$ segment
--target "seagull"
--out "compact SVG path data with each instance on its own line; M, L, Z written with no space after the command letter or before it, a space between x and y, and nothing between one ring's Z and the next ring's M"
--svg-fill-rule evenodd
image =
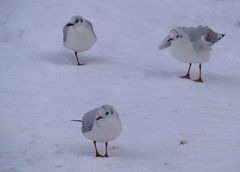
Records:
M183 76L180 77L182 78L191 79L190 74L190 70L193 62L194 63L198 63L199 65L199 78L194 81L199 82L203 82L201 74L202 63L208 62L210 58L212 47L215 43L225 36L225 34L222 34L214 32L213 30L206 26L199 26L197 27L178 27L171 30L169 35L165 38L159 46L160 51L161 50L170 47L170 51L173 56L180 61L184 63L189 63L187 74Z
M108 157L107 146L108 148L108 143L116 138L120 135L122 128L122 127L119 116L117 112L113 106L109 105L104 105L99 108L96 108L88 112L83 116L82 120L71 120L77 122L82 122L82 132L85 137L93 141L94 146L96 153L96 157ZM104 156L99 153L97 147L96 142L105 143L105 154Z
M79 62L78 57L78 52L81 52L87 50L96 42L97 38L94 32L92 24L87 20L80 16L73 16L67 24L66 23L63 29L63 43L65 47L66 48L74 51L77 61L78 65L84 65L84 64Z

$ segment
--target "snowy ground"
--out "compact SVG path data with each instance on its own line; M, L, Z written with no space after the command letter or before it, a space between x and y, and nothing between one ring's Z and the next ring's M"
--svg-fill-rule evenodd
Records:
M54 172L125 171L212 172L239 172L240 166L240 37L240 0L181 0L177 1L169 0L75 0L71 1L63 0L42 0L38 1L26 0L0 0L0 107L0 172ZM214 46L211 61L203 66L205 84L201 84L181 79L176 76L186 73L188 65L177 62L170 54L169 50L159 51L157 47L159 43L166 35L172 27L180 25L196 26L201 24L211 26L215 31L225 33L225 37ZM109 154L110 158L95 158L92 143L81 134L80 125L69 121L73 119L80 119L85 112L103 104L113 104L119 112L124 127L121 136L110 144ZM98 40L92 49L81 54L81 60L88 64L80 67L76 65L74 54L63 47L62 42L62 27L71 16L77 14L81 15L92 21ZM196 79L198 71L195 65L192 72ZM179 145L180 140L188 141L186 145ZM100 145L100 150L104 152L104 147Z

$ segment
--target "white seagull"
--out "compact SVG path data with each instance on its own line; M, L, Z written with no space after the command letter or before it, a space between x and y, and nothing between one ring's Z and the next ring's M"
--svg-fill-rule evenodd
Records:
M199 63L199 78L194 81L199 82L203 82L201 75L201 71L202 63L208 62L210 58L212 47L212 45L219 41L221 38L225 36L225 34L216 33L211 29L206 26L205 27L201 26L197 26L199 27L178 27L174 29L171 30L169 35L165 38L159 46L160 50L165 48L170 47L170 51L173 56L180 61L185 63L189 63L189 66L187 74L180 77L190 79L190 70L192 63Z
M85 65L79 62L77 53L80 52L87 50L96 42L97 38L94 32L92 24L87 20L80 16L73 16L67 24L66 23L63 29L63 43L66 48L74 51L77 61L78 65Z
M82 122L82 132L85 137L93 141L96 153L96 157L108 157L107 149L108 143L116 138L120 135L122 128L118 113L117 112L112 105L104 105L99 108L96 108L88 112L83 116L82 120L73 120L71 121ZM105 154L104 156L99 153L96 144L96 142L105 143L105 147L106 149Z

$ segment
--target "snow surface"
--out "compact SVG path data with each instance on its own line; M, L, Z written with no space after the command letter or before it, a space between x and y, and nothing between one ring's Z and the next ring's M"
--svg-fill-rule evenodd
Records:
M129 171L133 172L146 171L183 172L239 172L240 168L240 39L240 0L234 0L86 0L41 0L37 1L29 0L0 0L0 107L0 172L48 172ZM179 25L191 26L208 25L217 32L227 34L224 38L214 46L210 62L203 65L203 77L205 83L201 84L176 77L185 73L188 65L179 62L170 55L169 50L158 51L157 47L168 33L170 29ZM71 119L80 119L89 110L104 104L111 104L115 106L120 115L123 125L123 131L119 138L110 143L109 152L110 158L95 158L93 144L81 134L81 126L77 123L70 122ZM62 28L70 17L77 14L81 15L93 23L98 40L92 48L80 55L80 59L88 65L77 67L74 53L65 49L62 43ZM195 79L198 72L196 64L192 71ZM104 151L104 146L99 144L100 153ZM187 144L179 145L179 141L186 141Z

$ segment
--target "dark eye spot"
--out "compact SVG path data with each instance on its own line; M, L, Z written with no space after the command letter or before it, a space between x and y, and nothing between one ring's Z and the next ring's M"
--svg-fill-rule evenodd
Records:
M179 35L177 35L176 38L179 38Z
M108 112L104 113L107 115L110 113Z
M84 20L80 19L80 22L83 23L83 21Z
M79 21L78 18L75 22L76 23L80 22Z
M183 38L182 33L180 37L182 38L182 36Z

